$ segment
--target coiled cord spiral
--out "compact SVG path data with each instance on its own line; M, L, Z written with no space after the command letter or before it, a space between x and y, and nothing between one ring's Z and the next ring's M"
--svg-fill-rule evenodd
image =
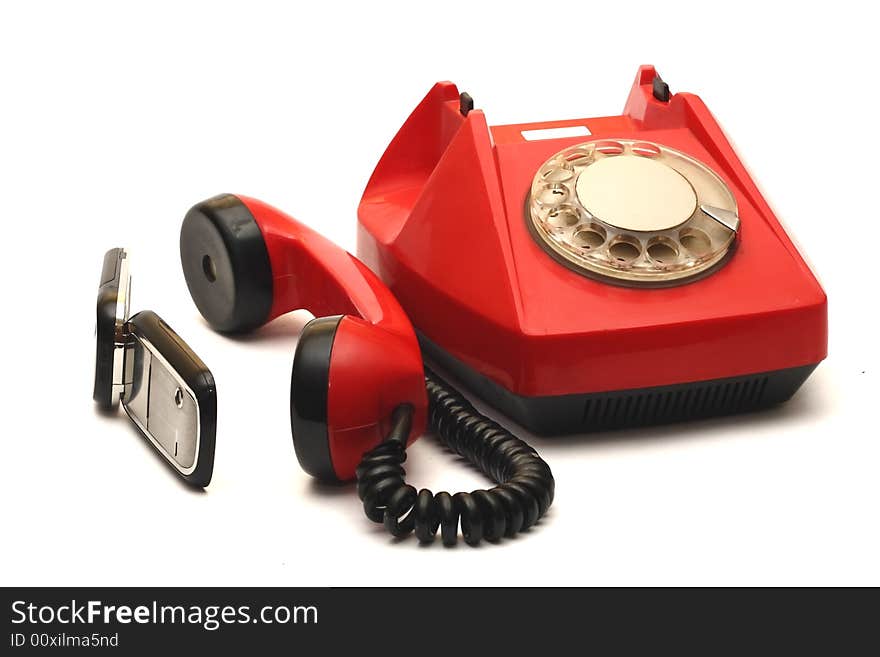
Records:
M418 490L405 482L406 439L411 429L412 408L404 404L396 409L392 418L392 428L385 441L364 455L356 471L359 495L368 519L383 525L394 537L403 537L414 531L419 541L425 543L433 541L439 527L443 544L449 546L456 544L459 521L465 542L472 546L484 539L494 542L527 529L543 516L553 501L555 484L549 467L528 444L480 413L460 394L430 370L426 370L426 382L429 404L428 426L446 446L465 458L499 484L491 489L451 495L446 491L434 494L428 489Z

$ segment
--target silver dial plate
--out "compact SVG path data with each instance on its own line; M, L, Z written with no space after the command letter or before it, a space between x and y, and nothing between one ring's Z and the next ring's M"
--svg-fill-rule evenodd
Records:
M721 262L733 245L739 226L736 200L724 181L704 164L677 150L654 143L627 139L604 139L577 145L556 153L540 167L532 182L528 204L529 220L539 243L582 273L636 285L673 285L703 273Z

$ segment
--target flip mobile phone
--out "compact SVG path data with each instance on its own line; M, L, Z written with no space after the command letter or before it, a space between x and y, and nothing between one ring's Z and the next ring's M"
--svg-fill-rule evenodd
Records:
M133 423L168 464L189 484L203 488L209 484L213 469L217 412L216 387L211 371L179 335L153 311L145 310L130 317L130 280L128 254L123 248L113 248L105 254L97 300L96 351L95 381L93 398L105 410L113 410L119 402Z

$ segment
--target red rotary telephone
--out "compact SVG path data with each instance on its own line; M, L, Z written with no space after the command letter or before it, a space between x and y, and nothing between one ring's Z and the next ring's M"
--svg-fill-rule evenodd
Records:
M763 409L788 400L827 354L827 300L824 292L703 101L689 93L673 93L651 65L640 67L621 115L490 127L471 97L448 82L437 83L411 113L377 164L358 208L358 260L288 216L256 200L226 194L196 205L186 216L181 235L182 262L189 289L202 315L220 332L248 331L294 309L306 308L318 317L305 327L295 352L291 396L291 421L297 457L306 471L325 480L356 480L366 514L398 537L413 531L421 541L431 541L439 528L445 544L455 543L459 525L468 544L512 535L538 521L553 500L554 483L548 465L526 444L486 417L422 364L422 352L492 406L537 435L558 435L678 421ZM404 482L405 448L426 428L500 484L490 490L452 495L413 488Z

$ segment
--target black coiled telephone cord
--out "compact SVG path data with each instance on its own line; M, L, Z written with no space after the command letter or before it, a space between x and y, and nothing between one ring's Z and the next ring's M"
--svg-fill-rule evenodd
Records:
M406 439L411 429L412 408L404 404L394 411L391 430L385 441L364 455L356 471L359 495L368 519L383 525L394 537L403 537L414 531L420 542L432 542L439 528L443 544L449 546L456 544L459 522L465 542L472 546L484 539L494 542L529 528L546 513L553 500L555 483L549 467L529 445L495 422L479 413L463 396L432 372L426 369L426 385L429 403L428 427L447 447L465 458L498 484L490 489L452 495L445 491L435 494L426 489L418 490L405 482Z

